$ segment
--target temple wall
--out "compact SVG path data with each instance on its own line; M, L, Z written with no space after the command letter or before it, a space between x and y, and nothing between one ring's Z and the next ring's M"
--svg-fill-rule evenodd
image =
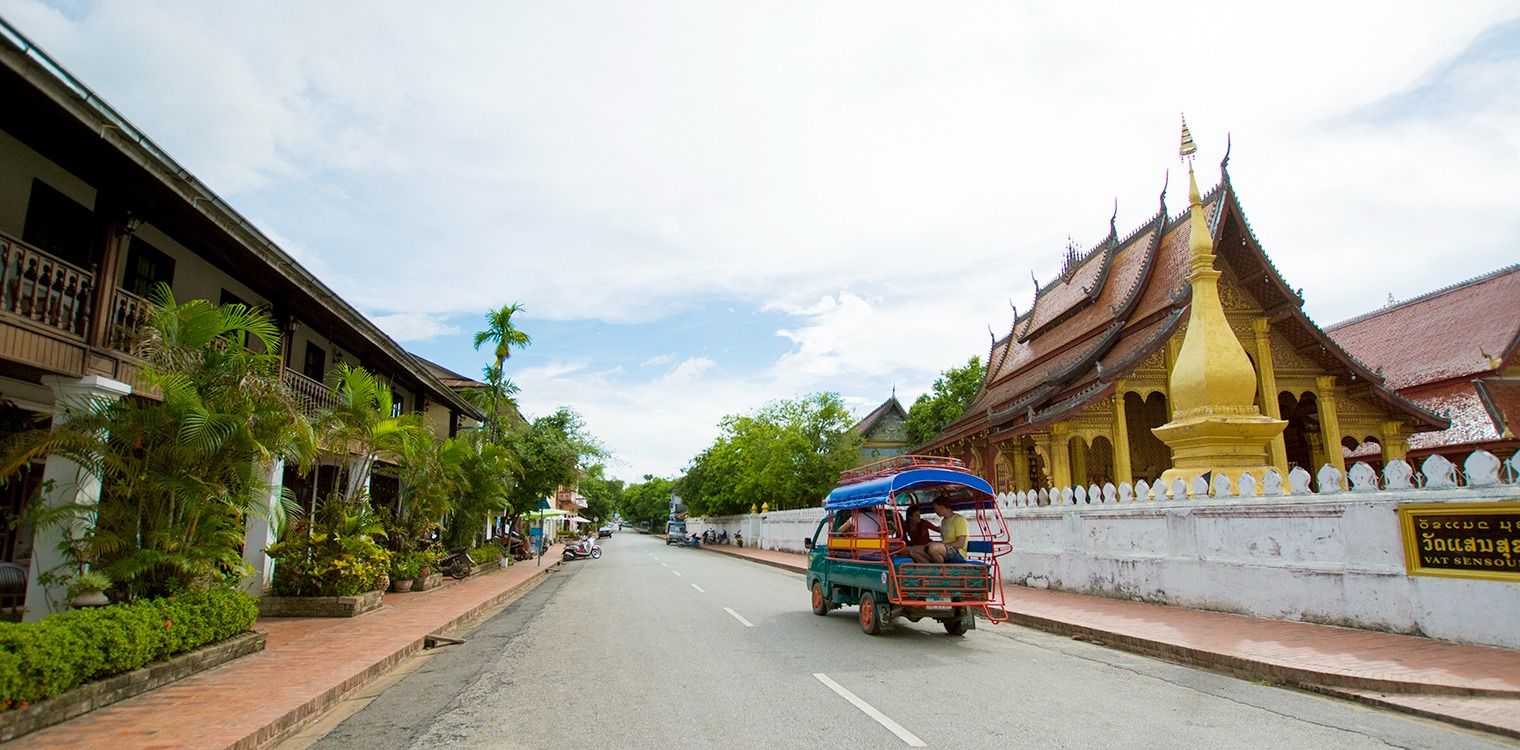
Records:
M1448 479L1391 489L1362 484L1352 491L1308 493L1306 474L1295 478L1294 494L1220 493L1181 491L1137 493L1132 488L1086 488L1000 496L1014 551L1000 560L1006 583L1200 609L1428 636L1453 641L1520 649L1520 580L1489 580L1407 575L1397 505L1520 501L1514 463L1460 488Z

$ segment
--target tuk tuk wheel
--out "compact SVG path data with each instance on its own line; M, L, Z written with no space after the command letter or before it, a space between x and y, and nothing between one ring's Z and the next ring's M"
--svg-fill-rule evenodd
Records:
M815 615L823 616L827 615L831 608L831 603L825 593L820 580L814 583L812 590L812 610Z
M956 636L964 635L966 631L964 621L959 617L942 621L946 631L949 635Z
M861 625L864 632L869 635L878 635L882 629L882 612L876 600L876 593L869 591L864 591L861 596L859 607Z

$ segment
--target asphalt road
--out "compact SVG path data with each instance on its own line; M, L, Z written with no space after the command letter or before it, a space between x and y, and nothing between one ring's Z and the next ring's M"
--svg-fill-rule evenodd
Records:
M1183 667L1019 627L986 625L959 638L927 619L873 638L861 633L854 607L815 617L800 575L722 555L664 545L659 538L625 532L602 542L604 557L568 563L541 585L470 632L464 644L435 648L312 746L318 748L765 748L1194 748L1514 748L1517 743L1407 716Z

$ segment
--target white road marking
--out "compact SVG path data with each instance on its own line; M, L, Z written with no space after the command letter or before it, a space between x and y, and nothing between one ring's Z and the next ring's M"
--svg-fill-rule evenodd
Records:
M679 577L683 574L681 574L677 571L672 570L672 573L677 576Z
M754 627L753 623L750 622L731 608L726 607L723 609L747 627Z
M699 592L704 593L706 592L701 588L695 584L691 584L691 586Z
M927 747L926 743L836 682L823 673L816 673L812 675L860 710L886 728L911 747Z
M668 567L668 564L662 562L662 566L667 567Z

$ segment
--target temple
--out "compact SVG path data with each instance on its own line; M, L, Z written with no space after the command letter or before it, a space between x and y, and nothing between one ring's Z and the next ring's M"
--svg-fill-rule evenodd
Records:
M982 386L965 414L918 451L957 457L1001 491L1193 477L1220 471L1234 479L1270 468L1285 476L1294 466L1313 472L1327 464L1345 472L1347 454L1376 445L1376 459L1404 458L1412 435L1450 426L1444 418L1398 395L1371 369L1357 361L1304 314L1302 296L1282 279L1250 228L1229 175L1227 149L1218 186L1200 195L1189 167L1192 206L1178 217L1167 216L1164 187L1155 215L1122 237L1111 218L1107 237L1083 253L1069 247L1060 275L1037 288L1031 308L1016 316L1006 336L992 341ZM1192 144L1184 125L1184 155Z
M910 446L905 427L908 414L896 397L894 391L893 395L852 427L852 431L862 437L857 466L904 454Z

